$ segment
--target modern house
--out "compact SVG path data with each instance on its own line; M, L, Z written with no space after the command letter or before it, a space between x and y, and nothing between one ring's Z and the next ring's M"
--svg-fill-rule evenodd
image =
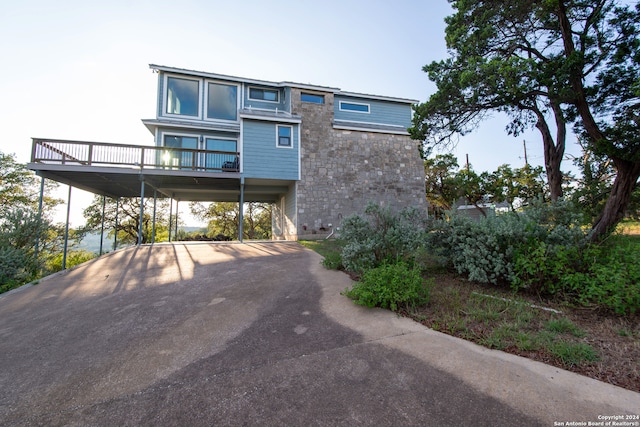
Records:
M399 209L409 206L425 207L424 169L415 141L410 140L407 129L411 124L412 106L416 100L346 92L337 88L287 82L273 82L155 65L151 67L159 75L156 118L141 120L153 136L154 144L137 146L86 142L34 139L30 167L43 177L111 197L131 197L149 195L151 189L156 197L167 197L180 201L200 201L267 202L273 204L273 239L293 240L330 235L347 215L362 211L369 201Z

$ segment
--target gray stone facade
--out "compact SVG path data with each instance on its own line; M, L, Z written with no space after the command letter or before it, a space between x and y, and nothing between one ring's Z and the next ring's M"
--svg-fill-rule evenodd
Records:
M300 102L300 89L293 88L291 95L293 113L302 115L301 136L301 179L296 185L296 216L297 238L303 239L322 238L341 225L342 219L354 213L361 213L370 201L399 210L406 207L426 208L423 162L419 155L417 144L407 135L353 130L333 129L334 101L332 92L323 93L325 100L324 104Z

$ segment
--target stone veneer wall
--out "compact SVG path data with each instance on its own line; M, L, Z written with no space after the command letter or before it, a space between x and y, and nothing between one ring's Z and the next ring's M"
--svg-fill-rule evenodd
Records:
M361 213L370 201L399 210L409 206L426 208L424 167L416 143L407 136L370 132L333 129L333 93L325 93L325 104L304 103L300 101L300 89L292 89L292 112L302 115L301 136L301 178L297 186L297 219L298 237L302 239L323 237L330 233L329 223L338 228L342 219L354 213Z

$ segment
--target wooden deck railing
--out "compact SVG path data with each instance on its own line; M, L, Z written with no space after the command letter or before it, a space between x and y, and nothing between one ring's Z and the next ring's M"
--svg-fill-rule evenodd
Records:
M211 171L239 171L239 152L234 152L151 146L142 146L118 144L47 139L33 138L31 162L36 163L97 166L133 167L143 169L165 169Z

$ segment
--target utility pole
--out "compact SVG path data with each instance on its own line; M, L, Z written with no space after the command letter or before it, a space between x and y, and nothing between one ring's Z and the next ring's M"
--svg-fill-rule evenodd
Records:
M466 169L468 173L470 168L469 161L469 156L470 155L466 154Z
M525 167L526 166L530 165L528 164L527 149L526 144L526 140L523 140L524 152Z

